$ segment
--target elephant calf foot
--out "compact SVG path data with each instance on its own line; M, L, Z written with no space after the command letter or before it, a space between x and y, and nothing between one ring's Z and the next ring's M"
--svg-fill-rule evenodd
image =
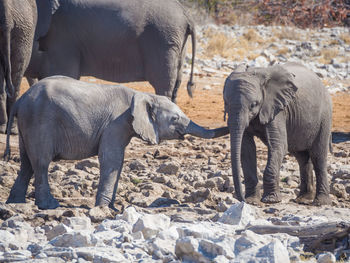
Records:
M98 194L96 198L95 206L109 206L111 208L115 205L112 203L110 198L103 194Z
M1 124L0 127L0 134L5 134L6 132L7 125L5 124Z
M261 200L262 202L267 203L276 203L281 202L280 194L276 192L270 192L272 193L264 194Z
M331 200L328 194L317 194L312 204L316 206L329 205L331 204Z
M25 203L25 197L21 196L18 196L10 194L10 195L6 202L7 204L10 203Z
M11 128L11 134L14 135L18 135L18 130L17 125L13 125Z
M314 193L310 192L306 192L306 193L299 194L297 198L295 200L296 203L303 204L311 204L314 198Z
M260 196L260 194L255 192L251 194L246 194L245 199L246 203L253 205L257 205L257 206L261 205Z
M40 209L54 209L58 207L59 207L59 202L50 194L45 198L35 198L35 203L38 207Z

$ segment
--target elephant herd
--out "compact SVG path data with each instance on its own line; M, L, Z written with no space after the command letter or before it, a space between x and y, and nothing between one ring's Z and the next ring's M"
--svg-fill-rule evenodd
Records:
M192 97L193 87L193 70L196 46L194 25L185 8L176 0L2 0L0 5L0 74L2 79L0 87L0 133L7 133L7 142L4 158L10 158L10 133L16 133L18 128L21 166L7 202L12 203L24 203L28 186L33 175L35 179L35 204L42 209L53 209L59 206L58 201L51 195L48 180L48 169L50 162L57 160L77 160L98 155L100 166L100 177L95 204L113 206L124 159L124 152L132 137L138 137L151 144L158 144L161 140L182 139L187 133L210 140L230 133L232 172L237 199L255 204L261 202L276 203L281 201L279 186L279 171L284 157L288 152L295 156L300 168L300 190L296 201L303 204L312 201L314 205L326 205L330 203L327 173L327 156L331 142L332 105L330 96L317 75L300 64L288 63L262 68L248 68L244 65L238 66L226 80L223 92L228 126L215 129L206 129L192 122L175 103L177 91L181 83L185 48L188 36L192 38L192 57L190 79L187 85L187 91ZM84 74L115 82L149 81L155 89L156 95L140 92L118 85L89 84L78 80ZM268 147L268 160L263 176L263 193L261 197L258 185L256 148L254 137L260 138ZM24 75L33 86L17 100L21 80ZM241 179L242 171L245 189L243 194ZM313 170L316 178L316 190L313 181Z

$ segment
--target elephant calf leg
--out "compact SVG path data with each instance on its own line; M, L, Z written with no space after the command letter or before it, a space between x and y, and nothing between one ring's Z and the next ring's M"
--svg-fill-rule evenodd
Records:
M315 195L314 190L313 170L313 166L308 152L300 152L295 154L295 156L297 160L299 165L300 175L300 191L298 196L296 200L297 203L306 204L310 204L312 200L313 200Z
M102 142L100 146L99 152L100 172L100 177L98 189L95 206L107 205L114 210L114 204L118 183L122 168L124 159L124 146L121 146L116 143L111 143L111 139L108 139L108 131L106 135L103 136Z
M326 166L326 156L327 154L325 152L324 156L317 155L315 156L311 156L313 165L314 167L316 178L316 195L313 204L316 205L327 205L331 204L331 201L329 195L330 190L329 189Z
M33 170L28 157L26 153L23 149L21 143L21 138L20 141L20 146L21 150L20 154L21 158L21 167L15 182L10 192L9 198L8 199L6 203L24 203L27 190L30 180L33 174Z
M255 142L253 136L248 134L249 133L244 133L242 144L241 156L242 168L244 176L245 190L245 202L252 204L260 204L260 194L257 188L258 183L257 172L256 151L256 147Z
M34 169L35 185L35 203L38 207L40 209L54 209L58 207L59 206L59 202L53 197L50 191L50 189L48 181L48 164L44 165L40 164L42 165L35 165Z
M276 203L281 202L280 192L279 185L279 176L281 164L285 153L284 151L274 151L270 153L270 149L269 152L268 162L264 172L263 179L263 186L264 192L261 201L265 203Z

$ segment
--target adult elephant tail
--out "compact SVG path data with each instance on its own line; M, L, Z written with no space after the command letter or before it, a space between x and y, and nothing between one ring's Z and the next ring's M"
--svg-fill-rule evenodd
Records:
M5 151L3 157L3 158L5 161L9 161L10 159L11 154L10 145L10 141L11 129L14 119L17 114L17 112L18 106L21 100L21 98L18 100L17 100L11 110L7 126L7 130L6 145Z
M1 17L0 24L2 28L1 33L1 38L3 39L1 48L0 53L0 57L3 70L6 83L6 91L9 97L11 98L15 95L15 91L14 87L12 83L11 70L11 24L12 22L10 18L9 10L8 1L1 1L0 8L0 13L5 14Z
M191 20L188 24L188 26L187 31L190 36L191 34L192 46L192 52L191 69L190 78L187 84L187 90L188 94L192 99L194 91L195 87L193 80L194 63L195 59L196 47L196 37L194 24Z

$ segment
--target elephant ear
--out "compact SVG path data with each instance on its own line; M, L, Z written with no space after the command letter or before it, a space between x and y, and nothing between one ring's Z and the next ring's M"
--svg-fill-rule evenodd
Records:
M40 38L46 35L49 30L53 14L56 12L59 7L59 0L36 0L37 12L38 17L37 20L37 24L35 32L35 38L36 42Z
M136 134L137 134L144 140L152 144L159 144L159 139L158 132L156 128L154 108L154 104L152 100L151 96L141 93L137 93L132 97L131 108L131 114L133 118L132 123L133 128Z
M259 119L261 124L266 124L272 121L278 113L282 111L290 102L294 100L298 88L295 84L295 75L289 72L280 66L276 66L266 69L262 69L258 75L260 75L261 83L264 97L262 105L259 114Z

